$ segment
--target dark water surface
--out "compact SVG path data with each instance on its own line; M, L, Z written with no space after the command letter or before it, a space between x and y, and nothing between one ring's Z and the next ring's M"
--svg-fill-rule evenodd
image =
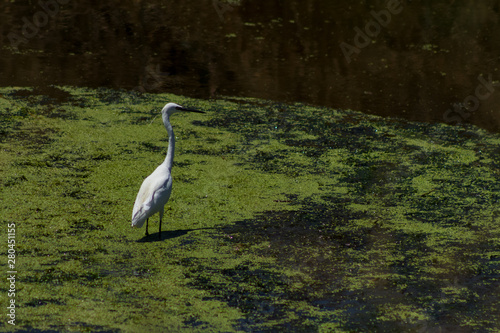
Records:
M468 122L496 132L500 129L500 79L499 66L500 0L408 1L264 1L260 0L224 2L220 0L190 1L89 1L49 0L45 1L2 1L0 27L0 86L47 86L52 84L96 87L103 86L148 92L170 92L194 97L213 98L222 95L255 97L290 102L296 101L413 120L454 124Z

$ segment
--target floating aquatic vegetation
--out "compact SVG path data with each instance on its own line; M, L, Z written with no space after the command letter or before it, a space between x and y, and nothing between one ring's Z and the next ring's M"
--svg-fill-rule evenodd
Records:
M0 220L5 224L16 223L17 272L17 325L19 329L103 331L171 330L184 331L419 331L436 329L495 331L500 327L500 137L477 128L418 123L366 115L358 112L241 98L206 101L166 94L154 95L104 89L53 87L49 88L1 88L0 153ZM159 112L167 100L208 112L202 116L182 115L172 121L177 138L173 193L165 211L165 238L160 242L128 227L134 198L141 181L164 159L167 143Z

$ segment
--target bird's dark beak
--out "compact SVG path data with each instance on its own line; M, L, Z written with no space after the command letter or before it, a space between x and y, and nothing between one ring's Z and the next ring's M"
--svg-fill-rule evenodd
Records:
M192 109L181 107L176 107L176 109L181 111L190 112L205 113L204 111L200 111L198 110Z

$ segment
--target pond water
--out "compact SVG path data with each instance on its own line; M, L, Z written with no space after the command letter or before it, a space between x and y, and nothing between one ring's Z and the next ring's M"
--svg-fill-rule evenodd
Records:
M294 1L229 1L215 0L193 1L86 1L51 0L44 2L1 2L2 12L0 63L0 86L52 85L101 86L146 92L168 92L202 98L216 98L222 95L253 97L289 102L299 102L427 122L471 123L495 132L500 129L500 93L499 52L500 48L499 1L489 0L478 2L464 0L448 1Z

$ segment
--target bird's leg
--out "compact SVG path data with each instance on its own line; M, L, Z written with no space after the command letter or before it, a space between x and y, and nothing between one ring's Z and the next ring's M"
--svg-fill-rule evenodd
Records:
M161 240L161 227L162 219L160 216L159 227L159 240Z
M147 218L146 227L146 231L145 235L148 236L149 236L148 227L148 220Z
M162 208L159 213L160 213L159 216L160 214L159 227L159 240L161 240L161 225L164 212L164 208Z

